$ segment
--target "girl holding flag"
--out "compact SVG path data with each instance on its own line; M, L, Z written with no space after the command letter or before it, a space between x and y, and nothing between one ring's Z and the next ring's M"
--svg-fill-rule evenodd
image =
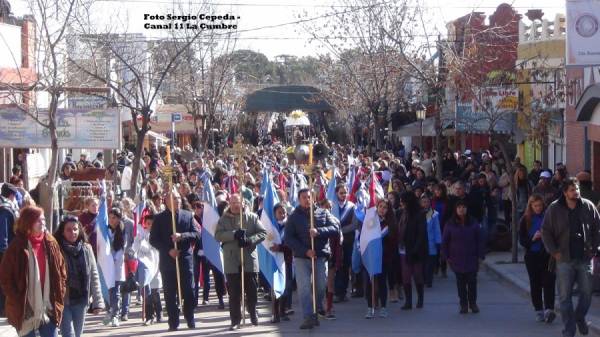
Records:
M276 220L276 225L282 240L282 244L274 244L270 247L270 251L283 253L285 262L285 271L286 275L285 282L285 289L283 294L278 299L274 297L273 300L273 316L271 320L272 323L278 323L281 321L289 321L287 309L288 305L291 305L292 299L292 291L293 273L292 268L293 258L291 249L285 244L284 237L285 224L287 219L287 210L281 202L274 206L274 213Z
M112 208L108 214L108 232L112 258L114 265L114 284L106 284L109 289L109 299L110 309L108 314L102 322L106 325L110 324L114 327L118 327L120 323L122 307L121 300L121 287L125 279L125 246L128 239L125 233L121 210L117 208Z
M137 270L138 281L142 289L144 310L143 321L144 325L149 325L155 322L159 324L162 320L162 306L160 298L160 290L162 287L162 281L159 269L159 252L151 245L149 240L154 216L153 214L146 214L142 220L142 225L138 226L137 233L133 243L133 250L137 256L139 262Z
M386 307L387 301L387 276L389 271L393 270L393 256L398 244L398 232L396 219L392 208L390 204L387 200L383 199L377 202L376 207L376 211L381 231L382 248L380 259L382 263L381 273L373 277L377 285L376 297L371 296L373 290L371 288L373 285L367 271L363 270L364 279L366 284L366 296L368 308L365 318L369 319L374 318L374 306L378 303L373 303L373 299L379 300L380 308L379 317L386 318L388 315Z

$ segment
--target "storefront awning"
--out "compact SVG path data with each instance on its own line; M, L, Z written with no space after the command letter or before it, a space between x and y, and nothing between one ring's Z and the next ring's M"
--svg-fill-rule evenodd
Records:
M166 143L170 141L170 138L164 136L160 134L153 131L149 131L146 133L146 137L151 137L160 141Z
M394 133L399 137L416 137L421 136L421 121L417 121L412 123L404 125L398 128L398 130ZM423 120L422 125L422 130L423 128L422 134L423 136L432 137L436 136L435 123L435 118L430 117Z

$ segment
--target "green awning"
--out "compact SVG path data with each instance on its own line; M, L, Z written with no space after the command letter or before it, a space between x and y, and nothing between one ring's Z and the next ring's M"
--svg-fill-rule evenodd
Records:
M244 107L242 110L249 113L264 112L275 112L288 113L294 110L302 110L307 113L312 112L333 112L334 108L323 99L320 91L316 88L309 86L277 86L260 89L250 94L246 98Z

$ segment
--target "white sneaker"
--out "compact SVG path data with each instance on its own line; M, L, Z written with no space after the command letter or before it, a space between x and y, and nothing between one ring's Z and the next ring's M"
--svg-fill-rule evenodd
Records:
M374 309L372 308L367 308L367 312L365 316L366 319L370 319L374 318L375 314L374 313Z
M388 313L386 308L384 307L382 307L379 312L379 317L382 318L386 318L388 317Z
M118 327L120 326L120 322L118 318L117 317L113 317L111 321L111 326L114 327Z
M545 318L544 311L536 311L536 321L539 322L544 322L545 320Z
M552 310L548 309L546 309L544 313L544 321L549 324L553 322L556 317L556 313Z

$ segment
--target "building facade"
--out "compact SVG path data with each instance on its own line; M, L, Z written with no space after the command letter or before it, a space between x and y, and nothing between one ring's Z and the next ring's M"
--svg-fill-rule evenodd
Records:
M527 20L523 19L519 24L519 42L517 54L520 112L517 120L522 140L518 145L518 155L524 165L531 169L534 161L538 160L542 162L543 167L554 169L557 163L564 163L566 156L566 149L564 135L564 114L566 101L565 96L565 62L566 22L565 15L559 13L551 20L544 18L542 10L529 10L526 14Z

